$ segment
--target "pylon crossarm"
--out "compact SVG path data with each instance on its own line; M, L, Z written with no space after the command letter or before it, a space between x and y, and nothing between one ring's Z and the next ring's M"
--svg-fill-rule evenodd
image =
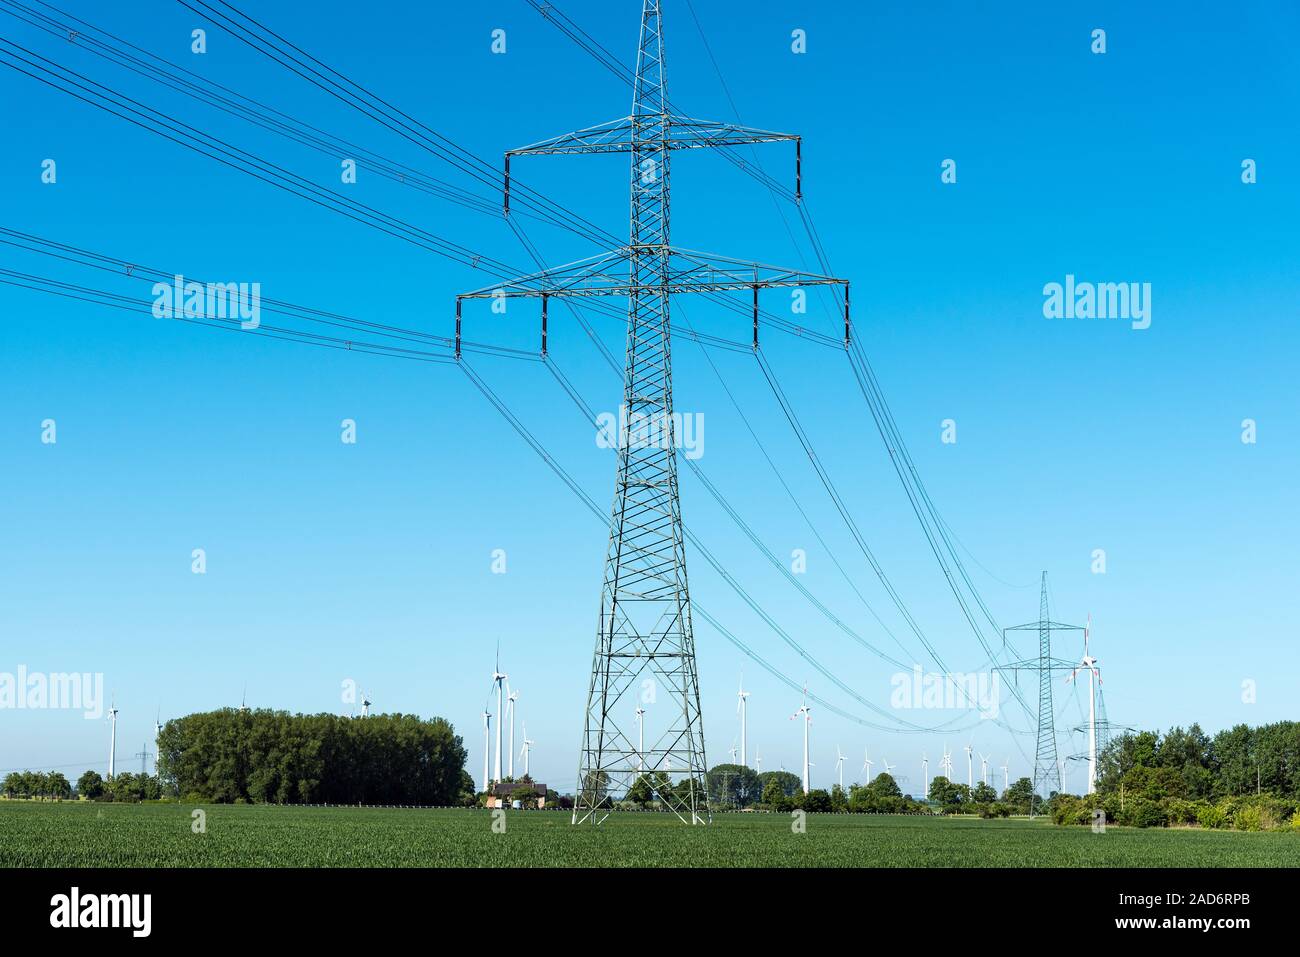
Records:
M1030 631L1037 632L1043 629L1044 627L1052 631L1082 631L1086 630L1085 626L1073 625L1050 621L1044 622L1033 622L1015 626L1010 626L1003 629L1004 632L1011 631Z
M703 148L720 148L778 142L800 142L800 135L765 130L721 122L671 115L665 127L667 149L673 150ZM507 151L506 157L529 155L563 155L583 153L608 153L631 152L637 148L637 122L631 117L624 117L545 139L536 143Z
M639 251L629 246L618 249L460 294L457 300L513 298L619 296L648 293L668 295L749 290L753 288L778 288L849 285L849 280L678 248L667 249L666 272L643 283L632 282L626 266ZM653 254L641 249L642 254Z

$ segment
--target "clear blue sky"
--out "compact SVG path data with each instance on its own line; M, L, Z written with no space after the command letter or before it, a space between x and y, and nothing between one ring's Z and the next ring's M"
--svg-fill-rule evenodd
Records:
M1112 721L1159 729L1199 720L1207 729L1293 717L1300 667L1296 654L1297 300L1300 296L1300 142L1293 120L1300 78L1290 47L1300 16L1285 2L1136 9L1127 4L740 4L694 0L700 24L745 123L804 134L804 188L835 271L853 281L856 325L913 453L992 611L1004 625L1036 619L1038 572L1049 570L1056 618L1079 623L1091 612ZM473 775L481 774L481 720L498 640L532 739L534 777L572 790L606 534L454 368L350 355L197 329L0 286L0 671L102 671L120 706L119 762L128 767L155 718L236 704L340 712L339 683L355 678L383 709L446 716L466 738ZM483 276L293 198L5 69L1 225L205 279L260 281L264 296L447 334L455 293L487 284ZM520 0L471 5L378 1L364 6L267 0L255 15L292 41L483 157L628 112L629 91ZM908 604L953 669L984 663L929 552L842 355L772 333L765 346L830 471ZM60 0L58 7L311 123L441 176L451 170L167 0L115 6ZM808 550L807 586L872 640L885 641L784 498L696 346L676 349L677 408L706 415L705 471L778 554ZM682 246L796 266L804 260L767 193L714 156L678 154L674 167L673 239ZM887 707L893 669L846 640L774 574L688 472L681 485L685 519L786 628L865 697ZM799 764L798 698L699 620L697 638L710 764L724 760L736 734L735 691L742 668L750 691L750 741L768 769ZM1 35L333 187L339 163L209 110L3 15ZM830 786L837 744L850 756L845 780L857 778L864 747L920 790L919 753L973 745L1028 775L1033 740L990 723L949 736L886 733L813 711L814 784ZM477 366L602 505L612 494L613 464L542 367L484 358ZM751 357L722 352L716 361L822 532L876 607L886 603L789 432ZM108 728L69 712L0 712L0 768L103 765ZM521 160L518 176L620 236L626 232L626 158ZM364 174L351 196L513 264L528 260L504 224ZM669 78L674 103L695 116L735 119L686 2L665 0ZM1042 287L1065 278L1152 284L1152 325L1043 318ZM816 678L702 563L689 557L693 595L784 672ZM597 409L616 409L619 386L571 320L552 314L551 351ZM634 54L639 3L567 0L561 8L625 60ZM0 248L5 266L146 297L147 287ZM531 348L535 312L514 304L508 317L474 316L474 338ZM540 225L529 231L552 263L596 252L575 237ZM700 327L744 342L745 319L687 302L684 313ZM790 151L771 145L761 156L774 176L789 175ZM206 55L190 54L190 30L210 26ZM814 680L814 690L859 715L865 710ZM206 549L208 574L190 574L191 549ZM357 420L357 445L339 442L341 419ZM57 420L58 445L40 444L43 419ZM931 725L960 716L936 711L903 716ZM58 161L58 184L40 183L43 159ZM507 30L507 54L490 53L492 29ZM1258 444L1241 443L1242 419L1257 420ZM1107 53L1090 53L1090 31L1107 30ZM1258 184L1240 182L1244 158L1257 160ZM508 574L490 573L495 548L507 550ZM958 183L940 184L945 158L957 160ZM790 52L794 28L807 30L807 54ZM957 421L957 444L939 442L945 418ZM1089 572L1096 548L1106 549L1107 574ZM1079 723L1079 700L1068 700L1061 723ZM621 349L618 324L603 323L607 345ZM1257 703L1242 703L1245 679L1257 681Z

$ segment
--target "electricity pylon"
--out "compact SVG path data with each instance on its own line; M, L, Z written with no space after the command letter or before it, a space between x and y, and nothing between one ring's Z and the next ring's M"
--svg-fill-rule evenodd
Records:
M602 822L611 803L644 777L656 798L688 824L710 820L704 778L707 769L684 548L676 458L678 421L674 412L670 354L670 298L679 293L753 292L753 345L758 349L760 288L844 285L845 344L849 337L848 284L843 280L681 249L670 246L670 159L672 151L779 142L796 143L796 196L801 196L799 137L673 114L666 92L662 14L659 0L644 0L631 115L505 153L504 212L509 215L511 158L528 155L629 153L631 162L629 245L592 258L543 271L458 296L456 304L456 358L460 359L463 300L539 297L541 308L541 356L547 356L547 305L550 298L612 296L629 300L623 402L617 445L616 485L572 822ZM646 704L643 720L653 728L650 746L641 751L634 728L629 735L620 722Z
M1060 791L1062 786L1054 720L1052 685L1052 674L1059 671L1068 672L1075 668L1075 663L1052 657L1050 636L1053 631L1083 631L1084 627L1053 622L1050 617L1048 604L1046 570L1041 576L1040 616L1038 621L1006 628L1003 633L1015 631L1037 631L1039 638L1038 657L1001 665L995 670L1012 671L1017 678L1020 671L1037 672L1039 685L1036 751L1032 793L1030 800L1030 816L1034 816L1036 799L1040 794L1049 798L1052 791Z

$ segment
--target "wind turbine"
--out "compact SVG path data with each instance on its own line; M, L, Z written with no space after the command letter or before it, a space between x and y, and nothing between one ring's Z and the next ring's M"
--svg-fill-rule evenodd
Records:
M497 697L497 715L496 748L493 769L493 780L499 783L502 779L502 744L503 688L508 676L499 670L499 643L498 645L496 663L492 679L496 687Z
M118 710L115 706L115 696L111 702L110 709L108 715L111 725L110 751L108 769L108 777L111 781L115 774L116 729Z
M1004 794L1009 788L1008 764L1004 763L1001 768L1004 773ZM1004 760L1009 762L1009 758Z
M870 760L868 752L864 749L864 761L863 770L866 775L866 782L869 784L872 778L871 773L871 768L874 763Z
M843 791L843 767L845 759L837 743L837 771L840 790Z
M923 752L922 762L923 770L923 776L924 786L923 797L928 801L929 785L928 758L928 754Z
M246 684L241 694L241 704L239 709L239 713L244 713L247 711L246 704Z
M155 746L158 750L154 753L155 761L155 776L159 775L160 744L159 744L162 728L160 718L160 707L156 716L155 731Z
M891 764L883 757L881 764L885 767L883 773L892 777L892 771L897 766Z
M735 739L733 739L733 745L728 752L731 758L733 764L735 764L738 752L738 750L736 746Z
M973 755L972 746L969 744L965 746L968 762L968 789L973 789Z
M361 715L364 719L369 716L369 711L371 703L366 693L362 690L362 703L361 701L362 709Z
M1089 654L1089 642L1091 623L1091 617L1089 613L1084 633L1085 650L1083 658L1066 680L1074 680L1080 667L1088 670L1089 678L1089 712L1088 731L1089 735L1088 758L1088 794L1094 793L1096 789L1097 761L1096 742L1096 702L1095 685L1100 683L1100 674L1097 660Z
M638 729L638 771L644 771L644 715L647 711L639 705L636 711L636 718Z
M761 774L761 757L756 748L755 761L755 772Z
M809 726L811 722L810 708L807 704L806 685L804 691L804 699L799 709L790 716L791 720L802 717L803 721L803 764L802 783L803 791L806 795L810 789L809 766Z
M523 773L525 777L529 777L529 755L531 747L536 742L527 738L526 725L526 721L523 724L523 743L521 753L524 762Z
M509 740L509 765L508 774L510 778L514 779L514 740L516 701L520 695L517 689L510 689L507 682L507 707L509 718L510 731Z
M483 789L486 793L490 788L489 767L489 760L491 752L490 741L490 731L491 713L486 710L483 713L484 731L484 766L483 779L484 785Z
M946 745L945 745L943 757L941 763L941 767L950 781L951 781L952 767L951 755Z
M982 775L981 779L983 783L987 784L988 780L988 757L980 753L982 765Z
M747 723L747 699L750 693L743 690L743 671L739 686L737 711L740 718L740 762L741 766L747 766L747 743L746 739Z

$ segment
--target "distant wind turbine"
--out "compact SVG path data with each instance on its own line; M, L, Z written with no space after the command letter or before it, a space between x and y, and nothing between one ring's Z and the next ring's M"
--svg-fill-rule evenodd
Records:
M1089 677L1089 709L1088 732L1089 736L1088 755L1088 794L1094 793L1096 789L1097 765L1096 704L1096 694L1094 682L1100 684L1100 673L1097 659L1090 656L1089 649L1089 642L1091 623L1091 616L1089 613L1084 635L1084 657L1068 677L1067 681L1074 680L1080 668L1087 669Z
M837 743L837 771L840 790L843 791L843 769L845 758Z
M510 778L514 779L514 741L516 702L519 696L519 689L510 689L507 681L507 707L509 718L510 731L509 738L509 765L508 774Z
M866 782L869 784L871 780L871 768L874 764L869 757L869 753L864 748L864 760L863 771L866 775Z
M528 738L526 730L526 721L523 724L523 743L521 753L523 761L523 773L525 777L529 777L529 755L531 748L536 742Z
M496 663L492 679L496 687L497 697L497 722L495 758L493 768L493 782L500 782L502 778L502 758L503 692L504 684L509 676L499 671L499 643L498 643Z
M740 718L740 762L741 766L747 766L747 742L746 738L747 728L747 699L751 694L743 690L743 672L742 672L739 686L737 711Z
M110 750L108 769L108 776L110 780L115 776L115 769L116 729L118 710L115 706L115 696L111 703L108 715L111 725Z
M811 722L810 708L807 704L807 690L805 685L804 692L804 699L799 709L791 716L791 720L802 717L803 727L803 764L802 783L803 791L806 795L810 791L809 760L809 726Z

